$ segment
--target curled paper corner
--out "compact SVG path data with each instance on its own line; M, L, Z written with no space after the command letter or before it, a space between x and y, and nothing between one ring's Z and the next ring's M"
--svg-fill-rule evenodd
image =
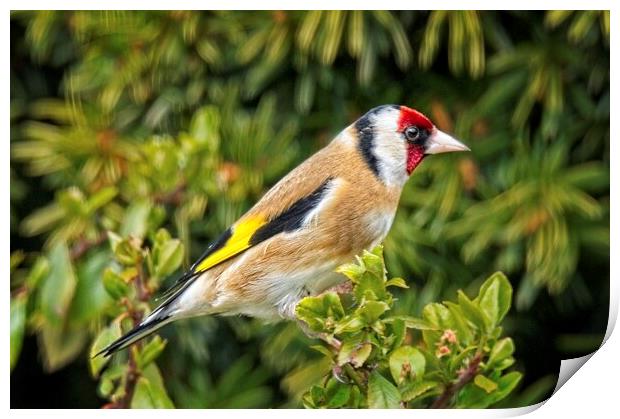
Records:
M551 399L560 388L585 364L598 350L581 357L561 360L561 363L557 382L552 394L550 397L538 403L532 405L516 408L501 409L499 413L498 417L514 417L528 414L542 407L547 401ZM605 344L606 338L601 345Z
M603 347L611 335L615 327L619 309L618 298L618 294L612 287L610 298L608 321L605 335L598 349L589 354L575 358L561 360L560 368L556 385L550 397L536 404L519 408L505 409L507 416L515 416L524 415L534 411L541 407L556 394L561 387L591 358Z
M551 398L584 364L594 355L595 351L594 352L577 358L567 359L561 360L560 371L559 369L558 380L554 389Z

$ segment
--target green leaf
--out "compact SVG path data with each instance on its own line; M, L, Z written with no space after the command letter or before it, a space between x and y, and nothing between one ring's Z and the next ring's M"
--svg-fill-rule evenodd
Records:
M147 409L154 408L175 408L167 393L163 385L163 381L158 369L155 364L151 364L143 373L142 377L139 378L135 389L134 395L131 401L131 409L139 409L143 408Z
M30 289L34 289L38 287L39 283L46 277L49 272L49 264L48 260L44 257L38 257L36 261L30 271L24 282L25 286Z
M402 397L403 401L408 402L413 400L421 396L428 396L424 393L427 393L431 390L438 388L441 385L437 382L433 381L415 381L405 385L401 390Z
M86 204L87 212L90 214L94 213L97 210L107 204L115 198L119 191L114 187L110 186L103 188L91 196L88 200Z
M390 323L391 327L391 335L395 337L389 348L393 350L401 346L405 338L407 333L406 326L404 321L400 319L396 319L392 318Z
M521 373L515 371L507 374L501 377L497 380L497 388L489 394L474 383L470 383L463 387L457 395L455 408L486 408L508 396L514 389L520 380L521 378Z
M452 327L452 320L450 311L443 305L438 303L428 303L423 309L422 315L425 322L432 327L422 329L423 339L428 348L435 348L436 344L439 340L442 333L441 331Z
M86 256L80 259L77 265L76 274L78 281L73 299L70 308L68 316L69 322L77 327L81 326L97 319L112 302L107 292L101 279L105 268L110 262L111 253L107 250L102 250L98 249L92 251Z
M444 305L437 303L428 303L423 309L423 316L425 324L430 325L432 329L437 330L441 330L449 328L452 326L452 322L451 315L449 311ZM415 324L413 319L411 322Z
M457 337L458 341L466 345L473 341L473 334L469 326L466 321L465 316L460 306L454 303L450 302L445 302L445 304L448 308L452 316L453 321L452 324Z
M120 322L121 321L115 320L106 327L101 330L95 338L91 347L90 352L89 364L90 372L93 377L97 377L103 368L109 361L112 358L101 356L95 356L102 350L117 339L121 337L122 333Z
M490 331L491 327L491 321L487 315L472 301L462 292L464 291L458 290L458 302L461 309L469 321L471 322L482 331Z
M150 365L163 351L166 345L167 341L162 339L158 334L153 339L148 342L138 353L136 359L139 369L143 369Z
M122 224L119 231L120 237L127 237L131 236L139 238L143 238L147 230L148 219L152 205L146 201L138 201L133 203L126 209Z
M65 318L75 291L77 281L66 244L62 243L57 243L50 251L49 258L50 270L42 285L38 294L38 301L40 309L47 321L55 325L61 325Z
M160 277L164 277L174 272L182 263L184 254L184 247L180 240L176 239L172 239L157 247L155 247L154 252L155 274Z
M216 106L204 106L195 112L190 125L190 135L198 141L202 143L208 144L213 152L217 152L217 148L219 147L219 131L221 123L220 112Z
M501 377L497 382L498 386L497 390L493 394L493 404L501 400L510 394L516 387L522 377L521 372L513 371Z
M319 386L316 386L316 385L311 388L310 393L313 399L318 402L319 401L324 397L325 393L325 389Z
M350 357L350 361L353 366L357 368L361 367L366 361L369 357L372 351L372 346L369 342L365 342L359 347L351 353Z
M362 256L362 260L367 272L368 272L375 276L376 278L381 279L383 286L385 286L384 282L385 278L385 267L383 257L383 246L377 246L370 252L364 251Z
M478 349L477 345L472 345L460 350L457 355L450 358L449 362L449 366L451 371L456 371L465 366L465 360L473 354L471 353Z
M369 376L367 397L368 401L368 407L371 408L383 409L390 408L400 408L401 395L398 389L378 372L375 370Z
M487 364L487 368L492 368L509 357L513 354L515 349L514 344L512 338L506 337L496 342L491 350Z
M372 324L378 320L384 313L390 309L389 305L382 301L366 301L363 305L356 310L356 314L364 320L366 324Z
M349 333L357 332L364 328L367 324L360 316L354 315L346 317L339 322L336 326L334 330L334 334Z
M371 300L374 301L385 301L388 297L386 292L385 283L383 279L367 271L358 280L358 282L354 288L354 294L357 301Z
M12 275L25 259L25 253L21 250L15 250L17 251L12 251L10 255L10 274Z
M347 348L348 353L346 358L346 362L350 362L355 368L361 367L366 361L370 355L372 351L372 346L369 342L365 342L352 348ZM339 365L343 365L345 363L341 363L339 361ZM339 359L340 361L340 353L339 355Z
M392 278L386 282L386 286L388 287L390 286L394 286L402 288L409 288L404 279L402 278Z
M400 316L393 316L385 320L387 322L402 321L407 328L419 330L439 330L439 327L437 327L425 320L411 316L402 315Z
M313 349L321 353L330 358L334 355L333 354L329 349L322 345L314 345L310 346L310 349Z
M395 382L398 384L409 378L416 379L423 377L426 363L424 355L416 348L409 346L402 346L394 351L390 356L389 361L390 372Z
M164 244L172 239L172 237L168 231L164 228L159 228L155 234L154 240L155 244L155 247L160 246Z
M477 374L474 379L474 384L479 387L486 391L487 393L491 393L497 389L498 385L493 381L481 374Z
M504 274L500 272L496 272L482 285L478 296L474 301L494 324L499 324L510 308L512 297L512 286Z
M117 387L116 382L121 380L122 377L125 376L129 367L128 363L113 363L102 372L99 380L98 393L103 397L109 397L114 391Z
M351 395L349 401L349 403L347 407L352 408L367 408L366 403L365 396L360 388L356 386L352 386L351 391Z
M130 288L128 283L117 273L111 268L107 268L103 274L103 285L107 293L115 300L119 299L124 296L128 293Z
M300 301L296 308L296 316L303 321L313 330L319 332L325 331L334 327L336 322L344 316L344 311L338 295L333 292L328 292L315 297L306 297Z
M75 359L82 351L89 337L89 333L87 329L83 327L77 327L70 329L66 329L63 327L51 325L46 325L38 334L44 367L47 372L51 372L56 371Z
M28 295L25 293L20 293L10 299L10 369L12 370L16 364L20 354L23 342L24 332L25 334L26 316L26 307L28 299Z
M336 270L336 272L340 273L346 276L354 283L358 283L358 280L365 271L365 267L361 266L357 264L350 263L339 266Z
M327 407L332 408L337 408L342 407L346 404L350 397L351 393L351 386L345 385L338 385L335 392L329 399L327 402Z
M366 342L363 335L359 334L343 341L337 357L337 364L341 366L347 363L351 363L354 367L359 368L366 361L370 354L373 346L367 341Z
M372 252L364 251L362 257L358 259L358 264L349 264L338 267L336 271L344 274L355 284L353 292L357 301L359 302L367 300L376 301L387 301L390 297L386 290L385 266L384 265L381 246L377 246Z
M508 357L499 362L495 364L494 365L494 369L498 371L502 371L510 367L515 364L515 359L512 357Z
M174 408L168 397L162 397L165 395L165 391L152 383L147 379L143 377L140 377L137 382L131 404L131 409L146 409L169 408Z
M110 248L113 252L114 252L119 243L123 240L121 236L116 233L112 231L106 231Z
M120 263L126 266L130 266L135 265L140 262L142 258L141 243L141 239L137 239L132 236L132 237L120 240L119 242L115 241L113 245L113 250L116 260Z
M302 398L302 403L305 408L312 409L319 408L322 398L323 400L324 391L322 387L315 385L313 385L311 389L304 394Z

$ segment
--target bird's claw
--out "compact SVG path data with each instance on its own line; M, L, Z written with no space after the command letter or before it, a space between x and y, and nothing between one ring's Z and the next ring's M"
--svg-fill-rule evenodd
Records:
M332 336L325 333L321 333L318 337L329 345L337 351L339 351L342 345L342 343L336 338Z
M339 382L343 384L348 384L349 380L345 378L344 372L341 366L335 365L332 369L332 376Z

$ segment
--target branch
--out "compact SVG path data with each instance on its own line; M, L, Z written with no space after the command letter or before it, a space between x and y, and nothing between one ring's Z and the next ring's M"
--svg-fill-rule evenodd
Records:
M457 381L449 384L440 396L430 407L434 409L439 409L446 408L453 397L460 389L473 380L479 370L479 365L482 359L482 353L478 352L470 362L466 368L460 373Z
M136 348L133 344L129 349L128 369L125 380L125 393L120 401L103 406L106 408L122 408L126 409L130 408L132 399L134 395L137 382L140 376L140 372L137 365L136 358ZM146 284L144 273L142 266L143 260L137 262L137 274L134 280L137 298L141 302L146 302L150 299L151 293ZM130 300L125 298L124 302L127 308L127 314L132 320L135 328L142 320L144 315L143 310L137 310Z
M107 240L107 233L101 233L98 237L93 240L91 240L84 238L81 239L74 244L70 250L70 258L73 262L78 259L82 256L89 250L94 247L98 246L103 243Z
M363 393L366 391L366 386L363 379L362 378L349 363L345 363L343 367L344 372L345 372L350 379L354 382Z
M158 204L171 204L176 206L180 205L183 199L184 195L187 185L185 181L181 181L172 191L165 193L159 193L154 195L153 198L154 202Z
M129 358L129 366L126 378L125 393L120 407L126 409L130 408L138 378L140 374L138 370L134 354L135 351L131 347Z

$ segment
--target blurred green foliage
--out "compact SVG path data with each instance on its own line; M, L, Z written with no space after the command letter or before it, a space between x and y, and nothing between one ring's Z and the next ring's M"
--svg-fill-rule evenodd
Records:
M19 365L23 338L34 334L44 369L49 372L75 365L88 375L86 359L97 336L118 334L114 321L123 310L121 302L135 298L135 286L107 239L110 231L123 240L134 237L155 292L161 282L172 283L176 266L187 267L205 247L285 173L371 107L389 102L410 105L426 113L441 129L455 134L472 148L472 154L427 159L405 188L394 226L384 245L389 273L410 279L408 290L395 292L394 312L419 317L428 303L453 299L460 288L473 295L492 272L506 271L515 289L515 306L504 320L506 332L515 339L517 368L525 374L519 388L497 406L527 405L542 400L554 386L549 360L594 350L606 326L609 271L609 11L492 12L458 11L348 11L196 12L32 11L11 13L11 366L16 384L27 365ZM293 323L266 325L254 320L204 318L180 323L163 331L174 351L164 350L155 363L145 369L137 386L138 406L149 406L164 381L169 394L159 402L185 407L300 407L302 396L330 367ZM107 366L109 384L124 380L125 372ZM101 381L100 396L113 401L114 387ZM152 264L156 245L170 263ZM144 312L153 307L153 301L139 301Z

